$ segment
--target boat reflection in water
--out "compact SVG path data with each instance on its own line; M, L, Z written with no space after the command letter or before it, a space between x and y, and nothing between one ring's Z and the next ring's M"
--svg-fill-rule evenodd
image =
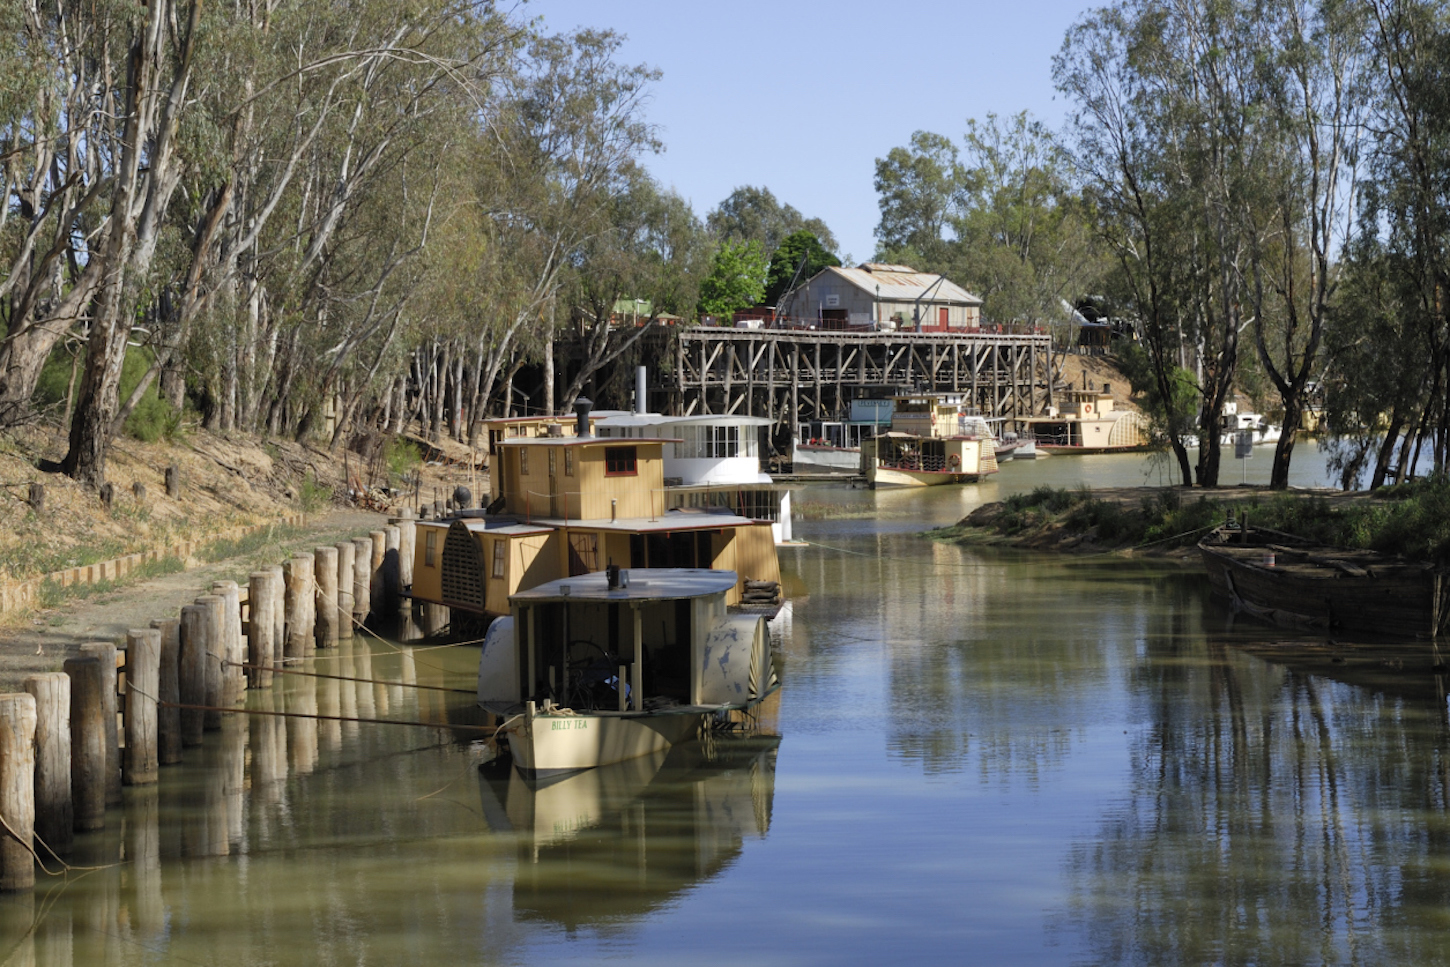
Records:
M779 738L775 736L713 736L650 755L542 782L527 779L506 761L491 762L480 768L480 790L485 818L495 832L512 833L517 839L518 863L514 878L514 914L520 920L548 920L569 928L646 914L730 866L747 840L764 838L769 830Z

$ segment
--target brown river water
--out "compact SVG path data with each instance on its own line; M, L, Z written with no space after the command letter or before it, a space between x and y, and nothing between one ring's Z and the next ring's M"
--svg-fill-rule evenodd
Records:
M103 832L80 837L66 876L43 876L34 895L0 898L0 965L193 964L877 964L919 958L946 964L1434 964L1450 962L1450 735L1445 686L1427 646L1351 649L1231 619L1195 569L1176 563L970 549L933 543L919 535L1009 491L1088 479L1105 487L1144 483L1142 458L1060 458L1014 466L982 485L903 493L807 486L795 498L812 515L796 529L811 545L780 552L793 605L774 624L787 684L761 715L761 735L678 748L661 760L638 760L534 788L485 755L470 735L421 728L236 716L150 789L131 788ZM294 677L249 699L252 707L422 721L475 722L467 693ZM311 660L329 674L470 689L478 650L359 641Z

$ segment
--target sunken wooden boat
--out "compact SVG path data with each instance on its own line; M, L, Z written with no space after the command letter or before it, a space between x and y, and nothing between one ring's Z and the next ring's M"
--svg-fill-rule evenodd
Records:
M1289 534L1230 521L1201 540L1198 546L1213 589L1228 598L1234 610L1286 627L1345 631L1401 638L1428 638L1444 633L1450 603L1445 599L1450 586L1445 569L1432 564L1412 562L1368 550L1354 550L1312 543Z

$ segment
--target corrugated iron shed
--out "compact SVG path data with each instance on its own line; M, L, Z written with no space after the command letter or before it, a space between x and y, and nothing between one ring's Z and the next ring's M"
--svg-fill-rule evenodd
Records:
M816 278L827 273L834 273L874 298L879 294L879 301L902 302L916 301L926 290L932 290L928 300L931 304L955 304L969 306L981 306L983 302L981 298L968 292L952 281L944 279L938 284L939 275L932 273L918 272L906 266L872 263L865 263L855 268L831 267L823 270Z

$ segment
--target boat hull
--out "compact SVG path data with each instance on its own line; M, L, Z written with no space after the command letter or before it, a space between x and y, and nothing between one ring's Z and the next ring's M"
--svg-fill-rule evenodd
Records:
M674 745L698 734L710 717L710 712L690 711L611 715L555 712L524 713L523 722L508 730L508 744L516 766L527 775L542 778L570 773L664 752Z
M980 474L969 474L934 471L920 471L875 467L868 474L869 483L874 487L917 487L969 483L977 483L980 479Z
M1299 563L1292 554L1274 553L1264 546L1241 546L1206 540L1198 546L1212 587L1238 610L1285 627L1351 632L1404 638L1429 637L1435 633L1437 623L1444 625L1443 607L1435 608L1443 584L1432 568L1395 562L1367 568L1355 567L1359 575L1331 565ZM1299 558L1309 560L1313 552L1304 552Z

